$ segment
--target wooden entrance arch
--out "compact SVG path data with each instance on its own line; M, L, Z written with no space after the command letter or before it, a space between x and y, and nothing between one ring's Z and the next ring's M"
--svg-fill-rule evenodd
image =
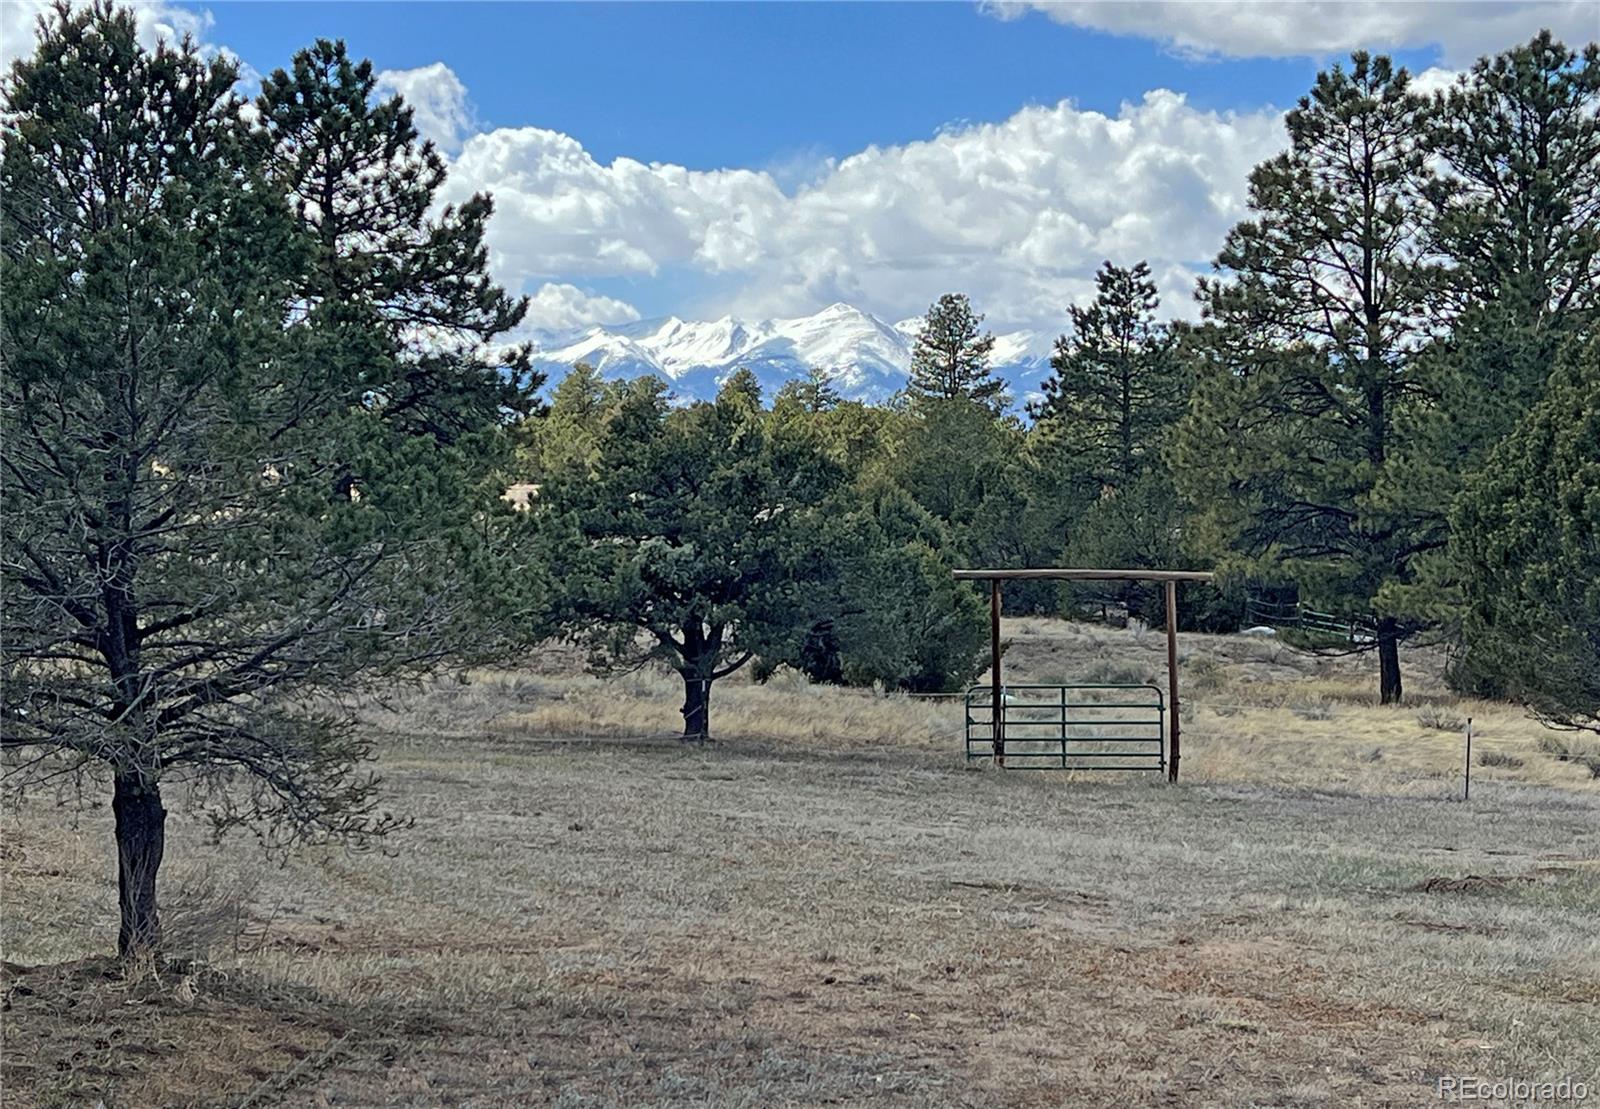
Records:
M1004 767L1003 705L1000 642L1001 582L1013 580L1114 581L1146 581L1163 583L1165 595L1168 692L1170 701L1168 778L1174 782L1178 780L1180 757L1180 713L1177 662L1177 583L1186 581L1210 582L1215 578L1211 572L1162 570L1063 568L1035 568L1031 569L959 569L953 572L957 580L990 582L991 588L991 667L993 731L996 765Z

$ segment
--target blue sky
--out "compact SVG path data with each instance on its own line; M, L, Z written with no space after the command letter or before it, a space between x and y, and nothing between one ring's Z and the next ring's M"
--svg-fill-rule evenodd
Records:
M1317 69L1359 47L1391 53L1427 88L1440 88L1480 55L1508 48L1547 26L1574 46L1600 37L1600 0L1255 0L990 0L986 3L293 3L264 0L136 0L146 39L187 31L266 73L316 37L343 38L382 72L384 94L400 92L452 163L443 201L492 192L491 265L503 284L532 298L529 330L562 331L670 314L699 319L800 316L844 300L892 322L919 314L942 292L966 291L997 330L1059 332L1069 305L1089 298L1100 263L1149 261L1170 314L1192 314L1191 291L1233 223L1246 216L1248 171L1283 148L1282 112L1309 88ZM31 19L49 0L0 0L0 62L29 47Z
M787 168L826 155L843 156L873 144L896 144L929 137L948 124L1001 121L1026 104L1070 100L1107 112L1153 88L1181 89L1197 107L1226 109L1293 104L1317 71L1311 58L1200 59L1180 56L1154 41L1061 25L1039 15L1006 21L963 3L540 3L234 3L186 4L213 13L212 34L263 73L280 64L313 35L340 37L383 69L409 69L443 61L466 83L483 126L532 125L569 133L602 161L622 155L706 169L734 166ZM1406 62L1424 67L1438 59L1437 47L1401 51Z

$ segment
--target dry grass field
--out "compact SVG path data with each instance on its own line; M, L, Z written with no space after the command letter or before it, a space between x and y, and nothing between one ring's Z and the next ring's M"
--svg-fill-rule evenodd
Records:
M163 883L174 967L128 974L114 968L115 893L108 806L40 796L5 812L0 847L3 906L3 1106L290 1105L768 1106L872 1103L907 1106L1319 1106L1428 1104L1439 1074L1600 1080L1600 788L1583 750L1504 705L1456 702L1442 689L1435 660L1409 656L1405 708L1377 708L1370 660L1317 660L1267 639L1184 636L1185 782L1127 774L1006 773L963 765L957 704L813 688L785 673L762 687L730 679L714 691L712 746L675 743L677 689L657 674L603 680L575 675L575 657L555 650L518 672L475 673L372 708L370 718L393 807L416 821L379 853L302 852L280 867L242 836L214 844L174 797ZM1020 619L1007 623L1009 681L1123 680L1159 674L1165 646L1159 634ZM1463 804L1460 719L1470 715L1485 759Z

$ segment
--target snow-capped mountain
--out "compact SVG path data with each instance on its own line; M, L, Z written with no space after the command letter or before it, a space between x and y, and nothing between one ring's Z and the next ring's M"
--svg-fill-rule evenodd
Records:
M676 395L686 399L710 398L733 371L743 366L756 374L768 398L785 383L818 368L830 371L839 393L854 399L881 401L904 386L921 317L890 324L851 305L836 303L811 316L750 322L729 317L700 323L672 317L565 332L544 332L535 334L535 364L555 383L577 362L587 362L611 380L653 373L668 382ZM993 364L1010 385L1019 406L1037 391L1046 374L1053 336L1040 332L1020 331L996 335Z

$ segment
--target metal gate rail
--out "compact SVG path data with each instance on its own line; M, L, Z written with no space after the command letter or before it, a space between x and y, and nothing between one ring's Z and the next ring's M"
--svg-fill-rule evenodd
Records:
M1157 686L1145 684L1013 685L1002 690L1000 736L1007 769L1166 770L1164 693ZM992 688L976 685L967 691L965 702L965 752L968 762L995 757Z

